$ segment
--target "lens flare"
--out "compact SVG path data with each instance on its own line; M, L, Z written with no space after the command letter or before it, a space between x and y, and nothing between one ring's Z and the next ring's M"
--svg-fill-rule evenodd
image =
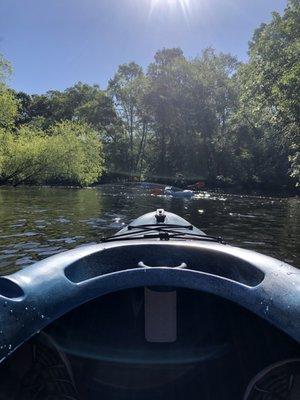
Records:
M158 7L167 7L170 9L174 9L174 8L179 6L185 15L186 14L187 14L190 4L192 0L151 0L151 8L152 10Z
M166 4L170 6L173 6L178 4L183 7L187 7L190 1L191 0L152 0L152 3L154 3L154 5L161 4Z

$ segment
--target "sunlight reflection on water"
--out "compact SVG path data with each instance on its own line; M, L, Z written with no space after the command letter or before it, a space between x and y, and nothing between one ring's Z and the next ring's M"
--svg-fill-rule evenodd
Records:
M190 199L175 198L163 196L154 196L148 191L127 186L105 185L98 188L90 189L40 188L21 187L17 188L0 188L0 273L5 274L24 267L38 260L74 247L84 244L97 242L104 235L111 235L135 218L142 214L160 208L177 213L205 231L207 234L221 236L229 243L261 252L273 256L296 266L300 265L300 250L298 245L300 237L300 200L296 198L280 198L245 196L202 192Z

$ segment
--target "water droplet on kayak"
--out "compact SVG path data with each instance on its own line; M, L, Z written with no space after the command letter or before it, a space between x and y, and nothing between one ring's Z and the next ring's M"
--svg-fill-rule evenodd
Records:
M6 307L8 303L7 302L6 300L3 305L5 307Z
M9 311L10 314L13 314L13 310L11 308Z
M41 317L43 319L46 317L42 314Z
M10 350L12 349L12 345L10 343L8 346L9 351Z

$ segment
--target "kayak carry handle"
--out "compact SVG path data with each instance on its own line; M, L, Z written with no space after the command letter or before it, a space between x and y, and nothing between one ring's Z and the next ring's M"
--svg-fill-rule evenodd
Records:
M147 265L142 261L141 260L138 264L139 267L144 268L165 268L182 269L187 268L187 264L183 262L179 265L174 267L166 266L151 266Z

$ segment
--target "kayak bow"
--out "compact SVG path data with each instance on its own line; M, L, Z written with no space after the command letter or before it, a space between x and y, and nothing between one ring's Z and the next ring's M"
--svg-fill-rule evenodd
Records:
M116 234L114 241L107 239L100 244L86 246L50 257L11 275L0 278L0 324L2 328L0 339L0 359L4 358L28 338L65 313L94 298L110 292L131 287L157 285L185 287L212 293L234 301L275 325L296 340L300 342L300 277L299 270L283 262L255 252L234 247L212 240L202 232L177 215L162 211L164 217L160 221L157 213L153 212L140 217ZM175 268L182 260L187 264L187 268ZM164 240L160 233L168 233L170 240ZM140 261L154 268L146 268L139 265Z

